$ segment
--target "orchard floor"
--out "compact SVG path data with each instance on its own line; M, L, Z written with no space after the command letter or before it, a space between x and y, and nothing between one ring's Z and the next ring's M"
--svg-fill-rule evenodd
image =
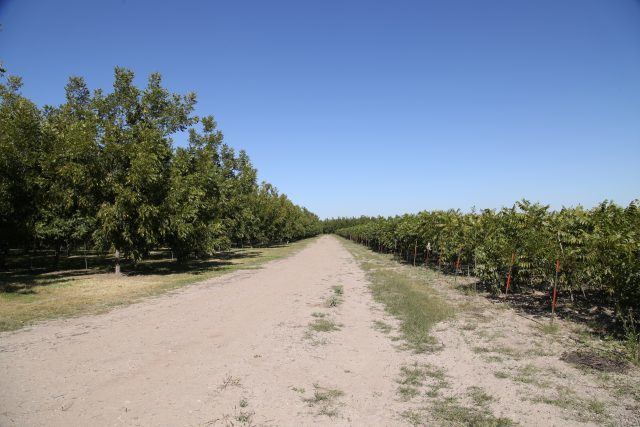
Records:
M0 333L0 426L141 425L401 425L412 424L557 425L639 425L638 373L635 367L623 374L604 374L579 369L560 360L560 354L575 347L570 324L548 330L476 295L468 296L455 291L449 280L433 273L424 279L456 307L456 317L436 325L432 332L436 345L428 352L416 353L405 346L398 328L402 321L389 316L382 305L373 300L366 272L359 267L365 250L331 236L323 236L288 258L270 262L261 269L235 272L102 314L49 321L22 330ZM415 274L415 268L394 265L381 257L378 264Z

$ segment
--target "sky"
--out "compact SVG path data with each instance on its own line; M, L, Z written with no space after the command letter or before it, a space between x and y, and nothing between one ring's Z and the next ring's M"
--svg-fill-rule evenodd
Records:
M115 65L133 69L141 86L150 72L159 71L168 89L180 93L195 91L198 95L197 115L213 114L229 145L247 150L261 178L272 183L293 200L321 216L391 215L434 209L500 208L523 198L560 207L580 204L590 207L607 198L623 205L640 197L640 0L570 0L270 1L154 1L148 0L62 1L0 0L0 58L8 72L24 78L23 94L40 105L63 103L65 82L71 74L83 76L91 88L111 89ZM182 136L176 137L176 145L185 144Z

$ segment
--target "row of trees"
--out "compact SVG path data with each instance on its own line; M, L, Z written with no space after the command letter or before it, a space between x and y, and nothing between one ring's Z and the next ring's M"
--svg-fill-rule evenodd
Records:
M509 208L466 213L457 210L424 212L390 218L373 218L350 227L339 229L338 234L367 245L373 249L385 252L395 252L410 262L428 264L453 273L470 272L492 287L495 292L506 289L507 281L513 290L532 289L546 290L555 283L563 290L571 292L597 291L608 295L619 309L633 308L637 314L640 308L640 204L637 200L625 208L606 201L592 209L568 208L553 212L548 206L521 201Z
M321 233L322 225L317 216L293 203L269 183L257 183L257 173L244 150L237 153L225 143L212 116L200 118L193 114L196 101L196 94L174 94L163 88L160 74L151 74L145 88L135 87L133 71L116 67L113 89L109 94L100 90L90 91L82 78L71 77L66 87L66 101L60 105L41 108L21 94L21 78L0 74L0 263L11 248L52 248L58 255L61 248L82 246L115 251L117 270L121 256L139 260L153 248L167 245L182 261L192 254L205 254L234 245L265 245L298 239ZM177 133L188 131L188 146L175 148L172 139Z

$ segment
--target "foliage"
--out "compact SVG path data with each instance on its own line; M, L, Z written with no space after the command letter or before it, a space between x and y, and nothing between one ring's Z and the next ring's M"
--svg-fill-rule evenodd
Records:
M257 184L257 173L244 150L238 153L225 143L212 116L201 118L193 115L196 102L196 94L174 94L164 88L160 74L151 74L144 88L135 87L133 71L116 67L112 92L90 91L81 77L71 77L66 87L66 101L60 105L40 108L20 94L21 79L0 72L0 264L11 248L36 249L54 249L57 259L61 249L81 246L116 252L116 272L120 255L139 261L155 247L168 246L180 260L211 253L237 245L267 245L291 241L315 235L322 231L322 225L317 216L293 203L269 183ZM189 133L188 147L174 147L173 139L179 132Z
M637 200L625 208L606 201L589 210L579 207L551 211L548 206L522 200L510 208L464 213L457 210L421 212L417 214L385 218L374 218L337 230L338 234L382 252L393 252L410 262L415 254L420 262L438 267L444 271L459 273L464 270L471 272L498 292L505 287L507 277L511 271L511 285L514 290L530 289L549 290L556 279L556 262L559 266L557 285L562 290L584 292L588 290L602 293L620 310L632 309L636 315L640 312L640 206Z

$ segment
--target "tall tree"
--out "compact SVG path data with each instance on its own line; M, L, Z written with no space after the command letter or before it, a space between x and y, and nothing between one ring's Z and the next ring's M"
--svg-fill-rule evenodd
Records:
M36 213L37 178L39 174L38 154L41 150L41 115L37 106L20 94L22 83L21 78L14 76L6 76L4 70L0 70L0 267L4 262L9 246L30 248L33 242Z
M97 214L98 226L94 236L99 245L104 248L113 248L115 252L115 272L120 273L120 256L126 256L138 260L159 241L162 222L161 210L168 188L172 150L172 135L185 129L196 120L191 116L196 101L193 92L184 96L169 93L161 84L161 76L155 72L149 77L147 87L142 91L133 84L134 72L123 68L115 68L114 92L104 96L98 90L93 100L99 119L98 143L101 150L101 160L105 174L101 191L101 202Z
M97 117L91 106L91 96L83 78L71 77L66 87L66 103L56 108L46 107L43 128L43 138L46 148L40 157L41 172L38 178L39 191L37 199L38 211L36 226L36 234L39 239L55 249L57 266L60 249L63 244L68 248L73 244L82 242L87 243L94 228L97 207L100 170L99 157L100 151L97 142Z

